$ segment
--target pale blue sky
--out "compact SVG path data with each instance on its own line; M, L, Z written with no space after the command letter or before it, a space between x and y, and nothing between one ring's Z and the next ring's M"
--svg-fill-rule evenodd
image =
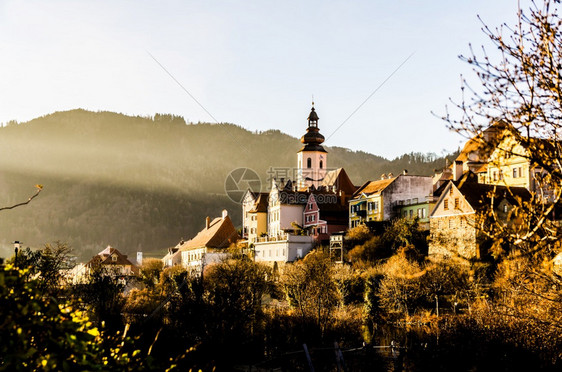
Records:
M478 45L486 43L477 14L491 25L514 21L517 8L516 0L356 1L0 1L0 122L11 120L23 121L56 111L78 108L115 111L135 115L152 115L157 112L183 115L189 122L214 121L149 56L148 51L220 122L231 122L252 130L278 129L299 138L304 132L312 94L315 98L321 132L327 137L413 52L412 58L325 144L360 150L391 158L409 151L434 152L456 149L463 141L461 137L448 131L443 122L432 115L431 110L443 114L449 97L459 98L460 74L470 71L456 56L468 52L468 42Z

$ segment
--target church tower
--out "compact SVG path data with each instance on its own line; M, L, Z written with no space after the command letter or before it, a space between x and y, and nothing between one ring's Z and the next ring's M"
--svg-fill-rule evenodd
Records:
M318 188L326 174L327 162L327 152L321 145L325 140L323 135L319 133L318 122L319 118L314 107L314 102L312 102L312 107L308 119L308 125L306 133L300 140L304 145L298 153L298 173L297 182L298 188L303 188L311 186Z

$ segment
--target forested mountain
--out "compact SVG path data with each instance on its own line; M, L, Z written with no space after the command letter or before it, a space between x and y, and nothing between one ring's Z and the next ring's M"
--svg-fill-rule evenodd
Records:
M11 122L0 128L0 207L25 200L35 192L34 184L41 184L45 187L39 197L26 206L0 212L0 257L10 254L10 242L21 240L26 246L37 247L46 242L60 240L70 243L84 260L109 244L130 254L138 250L154 251L174 245L182 238L190 238L203 227L205 216L218 216L225 207L236 225L241 224L240 207L225 195L224 182L230 171L239 167L251 168L260 175L264 191L269 168L288 168L296 166L296 153L300 147L298 139L274 130L256 133L232 124L186 124L182 117L157 114L153 117L133 117L115 113L72 110L48 115L23 123ZM412 174L432 174L434 169L443 167L446 159L430 154L411 153L390 161L371 154L336 147L328 148L330 167L344 167L355 184L359 185L370 179L378 179L382 173L399 173L406 168Z

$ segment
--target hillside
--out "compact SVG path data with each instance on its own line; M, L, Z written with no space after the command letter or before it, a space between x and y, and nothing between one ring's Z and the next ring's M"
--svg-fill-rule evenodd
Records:
M49 241L58 240L69 242L83 258L88 258L108 243L132 255L136 250L157 251L175 244L182 238L190 238L203 227L205 216L217 216L226 207L236 226L241 224L239 206L225 195L224 182L230 171L240 167L252 168L260 175L265 191L268 168L293 168L300 145L297 139L275 130L254 133L232 124L186 124L183 118L170 115L156 115L152 118L127 116L109 112L88 112L81 109L47 115L24 123L10 123L0 129L0 185L4 191L0 197L0 205L5 206L24 200L33 193L35 184L45 185L42 194L29 205L0 213L0 257L10 254L12 241L19 240L32 247L37 247ZM390 160L363 152L334 147L329 149L329 167L344 167L354 183L358 185L389 172L397 174L406 169L412 174L433 174L433 169L442 167L446 161L433 155L409 154Z

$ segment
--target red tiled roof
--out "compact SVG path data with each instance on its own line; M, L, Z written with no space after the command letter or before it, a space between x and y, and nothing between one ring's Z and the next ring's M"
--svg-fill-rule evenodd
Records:
M97 264L110 265L124 265L122 266L130 265L135 268L135 265L128 260L126 255L124 255L119 251L115 248L109 246L100 252L89 261L87 265ZM114 261L112 257L115 255L117 259Z
M362 186L355 192L354 196L362 194L370 195L381 192L393 182L397 177L393 178L368 182Z
M219 217L214 219L209 225L209 227L202 230L192 239L180 245L180 251L206 247L207 248L227 248L232 243L236 241L239 237L229 216L225 216L224 218Z

